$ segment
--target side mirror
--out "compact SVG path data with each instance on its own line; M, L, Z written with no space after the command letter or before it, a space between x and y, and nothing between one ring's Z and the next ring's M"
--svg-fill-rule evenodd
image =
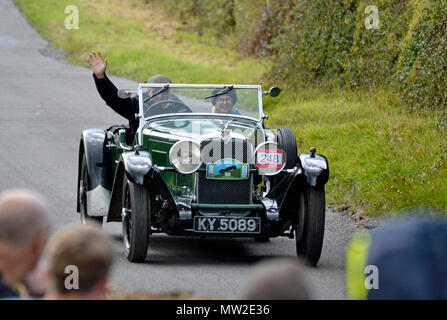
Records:
M280 94L281 90L277 87L271 87L269 91L265 91L264 90L263 95L270 95L272 97L276 97Z
M128 90L129 89L119 89L117 94L119 98L124 99L131 97L133 94L137 94L136 92Z
M268 93L271 97L275 97L279 96L280 92L281 92L280 88L276 87L271 87Z

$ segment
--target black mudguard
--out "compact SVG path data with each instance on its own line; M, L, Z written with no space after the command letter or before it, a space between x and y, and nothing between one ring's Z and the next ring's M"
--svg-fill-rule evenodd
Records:
M296 211L297 213L299 204L297 200L297 195L299 191L304 189L308 186L316 187L325 185L327 183L329 176L329 166L326 157L321 155L301 154L299 157L299 167L302 169L295 171L287 189L283 201L279 205L279 216L287 220L290 216L293 220L297 218Z
M286 190L285 194L280 203L278 203L279 211L279 216L282 220L286 221L290 218L294 221L297 216L298 208L299 205L297 196L299 191L306 187L307 183L307 179L302 170L298 170L292 174L293 176Z
M150 193L154 195L161 194L166 199L171 199L173 204L175 202L171 193L156 169L154 167L149 153L140 151L141 152L127 152L122 154L117 168L113 185L111 200L107 217L107 222L121 222L122 196L122 191L124 174L126 174L127 178L132 182L139 185L147 185L150 189Z
M106 147L106 132L101 129L89 129L82 131L78 156L78 174L77 197L77 212L80 212L79 201L79 185L82 162L82 158L85 152L89 176L89 185L90 191L100 185L107 190L112 190L112 168L110 155Z

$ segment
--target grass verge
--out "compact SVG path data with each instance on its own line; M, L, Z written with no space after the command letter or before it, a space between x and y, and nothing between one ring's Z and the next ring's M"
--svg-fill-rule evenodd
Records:
M330 178L327 188L327 203L342 209L352 207L356 213L371 215L423 206L429 206L443 210L447 208L447 163L446 158L447 150L446 131L441 114L434 111L410 111L389 89L370 92L351 92L336 89L326 90L309 89L300 93L285 92L277 99L266 98L265 108L270 117L266 124L271 128L290 127L295 131L300 152L307 152L310 146L316 146L319 153L326 155L330 165ZM262 83L269 61L245 57L232 49L230 40L221 43L206 35L199 36L191 32L174 18L156 6L144 4L139 0L43 0L37 1L15 0L36 29L57 48L67 51L67 60L74 64L87 66L86 59L90 51L99 49L109 60L109 72L143 82L150 76L156 73L168 74L176 83ZM67 5L75 5L79 8L80 30L66 30L63 24L67 16L63 11Z

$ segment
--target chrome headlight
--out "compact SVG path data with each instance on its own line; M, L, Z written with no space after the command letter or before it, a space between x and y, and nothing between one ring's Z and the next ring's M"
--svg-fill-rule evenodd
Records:
M181 173L185 174L189 174L194 172L202 165L200 148L199 144L193 141L189 140L182 140L175 143L171 148L169 154L169 159L174 168Z
M277 143L273 142L266 142L259 144L255 151L256 166L258 167L258 173L261 175L265 175L269 176L271 175L275 175L282 171L285 166L286 162L286 155L284 151L280 149Z

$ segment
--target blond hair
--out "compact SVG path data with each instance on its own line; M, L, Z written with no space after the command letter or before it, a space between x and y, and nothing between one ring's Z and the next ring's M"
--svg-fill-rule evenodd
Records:
M85 225L77 225L69 227L57 233L50 241L47 249L48 267L56 291L60 293L66 293L74 291L66 288L65 283L67 276L66 270L67 266L74 266L78 268L79 283L79 287L76 291L83 293L87 293L95 287L99 282L107 277L113 260L113 250L109 239L100 229L95 223L88 223Z
M308 281L305 266L302 260L295 258L277 258L272 260L263 261L258 264L252 269L245 285L242 289L237 299L248 300L307 300L311 298L311 290Z

